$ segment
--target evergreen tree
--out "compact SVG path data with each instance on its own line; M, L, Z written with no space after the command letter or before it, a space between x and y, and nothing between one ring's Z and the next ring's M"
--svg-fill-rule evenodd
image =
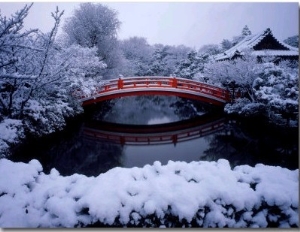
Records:
M152 64L150 67L150 69L148 75L161 76L169 75L165 73L166 67L166 59L165 59L168 55L168 47L161 44L157 44L159 45L155 45L155 48L152 59Z
M241 34L237 36L234 36L232 40L232 46L234 46L240 42L247 36L251 35L252 34L247 25L246 24L242 30Z
M298 49L299 45L299 35L294 35L296 36L289 37L282 42L284 42L289 45L295 47L297 47Z
M229 49L233 46L231 41L230 41L227 39L223 39L223 41L221 43L222 51L225 51Z
M180 46L171 46L159 44L155 44L157 45L154 45L154 51L149 67L150 67L149 71L147 75L169 76L175 72L177 66L180 62L180 61L186 57L188 53L191 49L182 45Z
M247 25L246 24L242 30L242 35L245 37L252 34Z
M195 50L193 50L187 54L187 58L183 60L179 63L175 72L175 73L177 76L189 79L192 79L195 75L196 74L203 71L204 67L204 64L208 62L209 58L209 55L207 54L200 54L199 56Z

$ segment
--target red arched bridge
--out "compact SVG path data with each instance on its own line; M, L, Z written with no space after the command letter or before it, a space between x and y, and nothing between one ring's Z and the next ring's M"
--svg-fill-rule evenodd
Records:
M173 143L175 145L181 142L191 140L212 134L223 129L225 124L225 119L217 115L210 114L206 114L196 118L177 122L152 125L133 125L104 122L97 122L97 121L86 123L82 129L83 137L96 141L108 141L123 145L148 145L169 144Z
M126 96L149 95L163 95L176 96L200 101L222 106L231 100L229 91L225 89L197 81L183 78L152 76L147 76L143 77L131 77L108 80L109 81L104 82L98 86L95 92L89 95L83 95L81 91L77 91L72 94L82 102L82 106L84 106L98 102Z

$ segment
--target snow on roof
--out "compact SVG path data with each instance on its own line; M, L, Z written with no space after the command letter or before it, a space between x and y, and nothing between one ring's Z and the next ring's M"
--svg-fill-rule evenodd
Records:
M252 54L258 56L297 56L299 55L298 51L284 50L273 50L267 49L265 50L253 51Z
M265 50L253 51L253 55L258 55L262 56L266 55L279 56L298 56L299 52L298 48L293 47L283 42L276 39L273 35L271 29L267 29L257 34L247 36L241 41L237 44L231 48L222 53L215 56L214 57L215 60L219 60L228 59L232 58L235 54L238 54L245 50L250 49L251 49L262 41L267 35L271 35L277 42L288 49L289 50Z

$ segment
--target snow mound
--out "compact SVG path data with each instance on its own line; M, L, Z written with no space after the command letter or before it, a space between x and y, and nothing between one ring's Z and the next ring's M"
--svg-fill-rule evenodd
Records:
M53 169L49 175L43 174L41 164L36 160L27 163L14 163L6 159L0 159L0 228L31 228L84 227L90 225L128 227L206 227L254 228L275 227L299 227L298 209L299 201L298 197L299 193L298 180L299 170L289 170L284 168L259 164L253 167L247 165L237 166L232 170L227 160L221 159L216 162L201 161L188 163L170 161L164 167L158 160L152 165L146 165L142 168L115 168L96 177L87 177L83 175L76 174L69 176L61 176L57 170Z

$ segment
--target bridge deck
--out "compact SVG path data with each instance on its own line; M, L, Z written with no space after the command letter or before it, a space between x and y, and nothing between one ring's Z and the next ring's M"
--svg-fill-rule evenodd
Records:
M108 81L101 85L99 85L94 93L90 95L83 95L80 91L74 94L82 103L83 106L101 101L127 96L142 95L171 95L203 101L218 105L223 105L230 101L230 95L228 91L222 88L213 86L208 84L188 79L171 77L159 77L148 76L144 77L130 77L122 79L113 79Z

